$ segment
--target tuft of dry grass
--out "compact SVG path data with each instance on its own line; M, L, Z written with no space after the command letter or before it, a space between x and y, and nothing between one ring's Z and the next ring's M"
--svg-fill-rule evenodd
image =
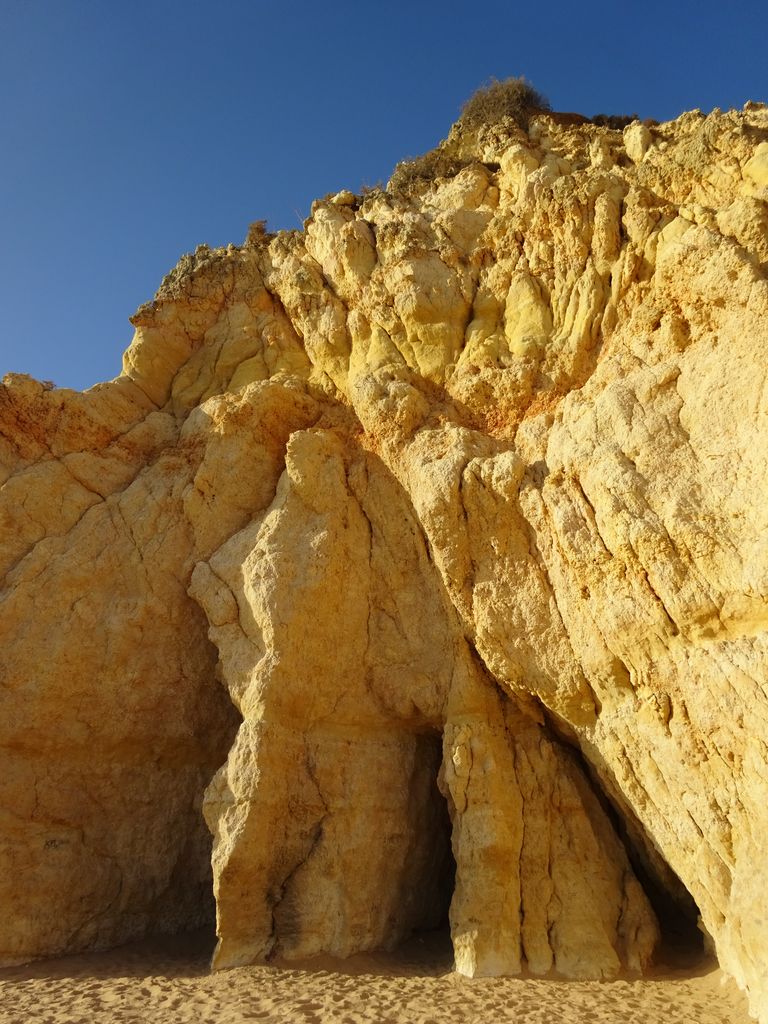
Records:
M267 220L258 220L249 224L248 230L242 247L253 248L264 248L275 235L267 230Z
M420 181L431 181L441 177L453 177L467 165L467 161L457 159L445 153L442 148L438 147L416 158L402 161L396 165L389 183L389 188L394 191L408 190L411 185Z
M510 120L526 131L531 117L534 113L551 110L548 100L523 78L519 77L500 81L493 79L474 93L463 106L459 120L454 127L459 133L472 134L482 127ZM389 183L391 190L410 193L422 183L440 178L453 177L472 161L462 158L461 146L457 146L453 131L447 141L421 156L400 162L395 169Z
M635 113L630 115L615 115L597 114L591 118L591 123L596 125L610 128L620 130L635 121L640 119L636 113Z
M512 119L521 128L526 131L532 114L541 111L550 111L549 101L521 76L508 78L501 81L492 78L488 85L479 88L466 102L462 108L460 122L463 127L471 130L487 124L495 124L507 118Z

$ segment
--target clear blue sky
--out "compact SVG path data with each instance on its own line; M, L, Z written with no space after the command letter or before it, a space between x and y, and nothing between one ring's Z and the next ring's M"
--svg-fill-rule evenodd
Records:
M85 387L119 373L121 352L132 336L127 317L155 291L164 273L200 241L215 245L242 241L249 221L266 218L271 229L299 226L315 196L386 179L399 158L424 152L445 135L466 97L491 76L525 75L561 111L633 113L665 120L689 108L740 107L747 99L768 100L768 0L741 3L609 2L435 2L270 2L266 0L0 0L0 373L19 370L70 387Z

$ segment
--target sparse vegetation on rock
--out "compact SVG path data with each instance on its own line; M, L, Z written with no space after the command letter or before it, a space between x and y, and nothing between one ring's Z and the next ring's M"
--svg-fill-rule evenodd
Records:
M547 111L551 109L549 101L521 76L508 78L501 81L492 79L489 84L478 89L463 105L460 120L463 127L470 130L509 118L524 130L527 130L531 115L536 112Z

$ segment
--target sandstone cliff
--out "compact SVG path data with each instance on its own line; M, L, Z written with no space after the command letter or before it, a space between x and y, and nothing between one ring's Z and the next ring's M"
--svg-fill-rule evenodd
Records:
M603 978L650 962L663 920L696 913L722 964L749 993L754 1012L768 1021L768 632L768 385L768 108L750 104L740 113L687 114L668 124L611 129L541 114L524 131L511 121L450 135L451 176L428 179L402 168L390 189L318 201L303 232L251 233L246 244L186 256L133 320L137 331L119 378L78 395L10 375L0 389L0 594L2 791L0 961L8 963L199 924L216 896L219 965L384 947L449 915L457 968L467 974L531 973Z

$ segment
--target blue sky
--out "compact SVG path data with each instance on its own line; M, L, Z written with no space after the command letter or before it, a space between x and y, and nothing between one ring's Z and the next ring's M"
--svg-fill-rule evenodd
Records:
M463 101L488 78L524 74L560 111L633 113L665 120L689 108L740 107L748 99L768 101L768 3L628 3L585 0L581 3L437 2L386 3L159 0L0 0L0 375L12 369L78 389L116 375L132 330L127 318L154 290L181 254L203 241L213 245L242 241L249 221L266 218L271 229L298 227L315 196L386 179L398 159L425 151L446 134Z

